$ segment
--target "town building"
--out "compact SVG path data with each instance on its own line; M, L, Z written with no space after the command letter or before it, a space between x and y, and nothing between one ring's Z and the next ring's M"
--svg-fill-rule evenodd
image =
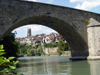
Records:
M64 42L65 41L63 37L58 33L50 33L49 35L43 34L38 34L34 36L31 35L31 30L30 27L27 31L27 37L17 38L15 38L17 42L18 40L19 42L24 44L25 42L28 46L29 45L33 44L34 46L37 45L42 45L46 43L57 43L61 40Z

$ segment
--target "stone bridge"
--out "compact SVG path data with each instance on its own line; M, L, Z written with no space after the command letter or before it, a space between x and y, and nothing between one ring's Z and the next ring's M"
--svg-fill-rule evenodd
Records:
M0 0L0 39L2 39L5 35L13 30L18 27L30 24L40 24L51 28L55 30L61 34L67 41L71 47L71 52L72 58L70 59L87 59L85 58L92 59L99 59L100 53L100 33L99 35L100 29L99 30L100 20L100 14L98 14L91 12L75 9L67 7L60 6L48 4L41 3L35 2L31 2L16 0Z

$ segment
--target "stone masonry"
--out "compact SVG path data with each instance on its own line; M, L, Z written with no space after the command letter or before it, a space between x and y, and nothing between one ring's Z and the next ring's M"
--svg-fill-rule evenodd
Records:
M31 2L16 0L0 0L0 39L1 39L8 33L14 29L18 27L23 26L29 24L40 24L51 28L55 30L61 34L67 41L70 45L72 49L71 50L72 58L83 58L88 56L89 54L92 55L91 51L87 51L90 50L94 50L95 47L94 48L90 49L89 48L91 47L88 47L88 39L89 41L89 45L91 40L87 37L90 33L87 34L87 29L88 19L89 21L91 17L92 18L97 21L100 22L100 14L98 14L86 11L75 9L67 7L60 6L48 4L39 3L35 2ZM99 33L97 33L93 39L99 38ZM98 56L100 55L98 52L100 49L98 49L94 54ZM100 41L96 41L98 44ZM97 44L96 46L96 47L100 45ZM94 44L93 42L94 46L95 46L95 42ZM100 29L98 28L97 28L98 30ZM91 32L91 30L88 31ZM95 25L94 23L93 25Z
M89 51L89 55L88 59L100 59L100 23L94 19L92 17L90 20L90 24L89 24L87 29L88 35L88 43Z

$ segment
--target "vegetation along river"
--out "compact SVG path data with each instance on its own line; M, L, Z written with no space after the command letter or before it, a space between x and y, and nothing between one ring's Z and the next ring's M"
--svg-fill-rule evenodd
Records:
M92 60L76 61L70 61L68 56L36 56L32 57L21 57L17 59L21 62L17 65L19 65L18 70L19 75L20 73L26 75L100 75L100 60Z

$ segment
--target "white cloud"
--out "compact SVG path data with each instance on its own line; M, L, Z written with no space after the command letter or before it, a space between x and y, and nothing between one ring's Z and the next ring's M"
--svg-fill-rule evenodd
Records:
M34 26L30 26L30 27L32 31L33 36L35 34L39 34L43 33L48 34L52 32L56 32L56 31L50 28L40 25L32 25Z
M39 32L41 32L43 29L43 27L41 26L34 25L29 27L31 28L33 34Z
M40 2L51 3L54 1L52 0L37 0Z
M26 0L29 1L38 1L36 0Z
M86 10L91 10L91 9L96 7L99 6L100 6L100 0L70 0L70 2L78 2L77 6L75 8Z
M70 2L83 2L88 0L70 0Z

